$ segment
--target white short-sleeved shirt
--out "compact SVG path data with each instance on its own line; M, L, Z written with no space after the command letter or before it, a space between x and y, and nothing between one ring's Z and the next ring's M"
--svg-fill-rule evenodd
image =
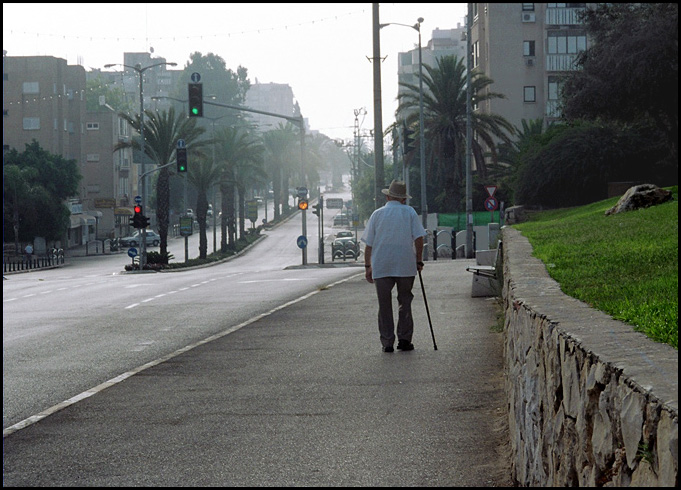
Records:
M425 236L426 232L421 223L419 217L413 208L398 201L388 201L385 205L372 213L361 239L364 243L372 248L371 258L372 272L372 278L391 277L408 277L417 275L417 268L414 242L417 238Z

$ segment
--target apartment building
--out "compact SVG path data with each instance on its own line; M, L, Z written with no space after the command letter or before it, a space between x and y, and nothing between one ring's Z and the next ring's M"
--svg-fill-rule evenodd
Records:
M586 31L578 19L578 12L596 4L576 3L473 3L472 7L471 46L473 67L479 69L494 81L488 90L504 94L507 98L487 100L473 110L501 115L517 127L521 127L521 121L543 118L546 125L559 117L558 107L560 88L560 75L573 69L577 54L588 47Z
M259 83L256 77L255 82L250 87L246 95L245 105L250 108L262 111L294 117L296 115L293 91L291 87L287 84L271 83ZM286 119L254 113L248 113L248 119L257 125L263 130L275 129L279 124L286 124Z
M66 60L50 56L26 56L14 57L4 55L3 60L3 153L13 148L20 152L24 151L25 145L34 139L48 152L70 159L74 159L82 166L81 144L85 131L85 100L86 78L84 67L67 64ZM72 211L66 246L84 243L94 236L97 220L97 216L84 211L78 195L67 203Z
M85 244L93 240L112 237L129 234L128 221L132 213L132 181L136 182L131 149L114 151L115 146L120 142L130 138L130 126L102 101L101 111L86 113L86 72L82 66L67 65L66 60L49 56L10 57L3 56L3 152L13 148L21 152L34 138L45 151L76 161L82 177L78 194L65 203L71 211L70 227L63 247Z

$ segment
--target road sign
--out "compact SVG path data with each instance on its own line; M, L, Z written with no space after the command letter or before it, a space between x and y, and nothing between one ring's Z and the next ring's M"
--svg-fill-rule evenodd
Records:
M186 143L184 139L178 139L177 144L177 148L179 148L181 149L186 147Z
M199 83L201 78L200 74L197 72L195 72L191 74L191 79L193 83Z
M246 202L246 213L247 217L250 221L254 222L257 220L258 216L258 201L256 200L250 200Z
M493 185L488 185L484 187L488 193L490 197L493 197L497 189L497 186Z
M329 209L342 209L343 207L343 199L341 198L326 198L326 208Z
M187 237L193 234L193 217L180 217L179 219L180 231L180 235Z
M307 236L302 235L297 238L297 243L298 247L302 249L306 248L308 241L306 237Z
M298 187L297 190L297 196L300 198L306 198L308 195L308 189L305 187Z
M497 209L499 204L496 198L490 196L485 200L484 204L485 208L489 211L493 211Z
M139 196L135 196L134 200L136 204L140 204L142 203L142 199L141 196L137 195Z
M127 253L129 257L133 258L138 255L138 252L136 248L132 247L128 249Z

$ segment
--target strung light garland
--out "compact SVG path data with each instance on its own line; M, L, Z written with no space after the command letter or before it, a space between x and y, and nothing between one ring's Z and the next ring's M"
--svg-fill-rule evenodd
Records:
M96 41L106 41L110 42L115 38L115 42L127 41L144 42L159 42L171 40L174 42L178 40L195 40L214 39L225 37L240 36L250 34L261 34L265 32L275 32L281 30L287 30L290 28L303 27L307 25L313 25L321 22L338 21L340 17L346 17L364 14L367 10L363 9L356 12L350 12L321 19L298 23L290 26L288 25L257 29L223 33L180 36L174 34L170 36L162 36L149 38L131 37L122 37L118 36L114 38L101 36L71 36L63 34L42 33L10 29L10 35L17 36L17 35L34 36L38 38L45 37L52 39L56 39L93 42Z

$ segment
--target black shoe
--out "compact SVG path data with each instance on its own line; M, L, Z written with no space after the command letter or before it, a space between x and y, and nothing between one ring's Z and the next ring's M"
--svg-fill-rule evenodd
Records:
M406 340L399 340L398 342L397 349L400 350L405 351L409 351L414 350L414 345L410 342Z
M383 352L390 353L394 352L394 350L393 346L386 346L384 347L383 348Z

